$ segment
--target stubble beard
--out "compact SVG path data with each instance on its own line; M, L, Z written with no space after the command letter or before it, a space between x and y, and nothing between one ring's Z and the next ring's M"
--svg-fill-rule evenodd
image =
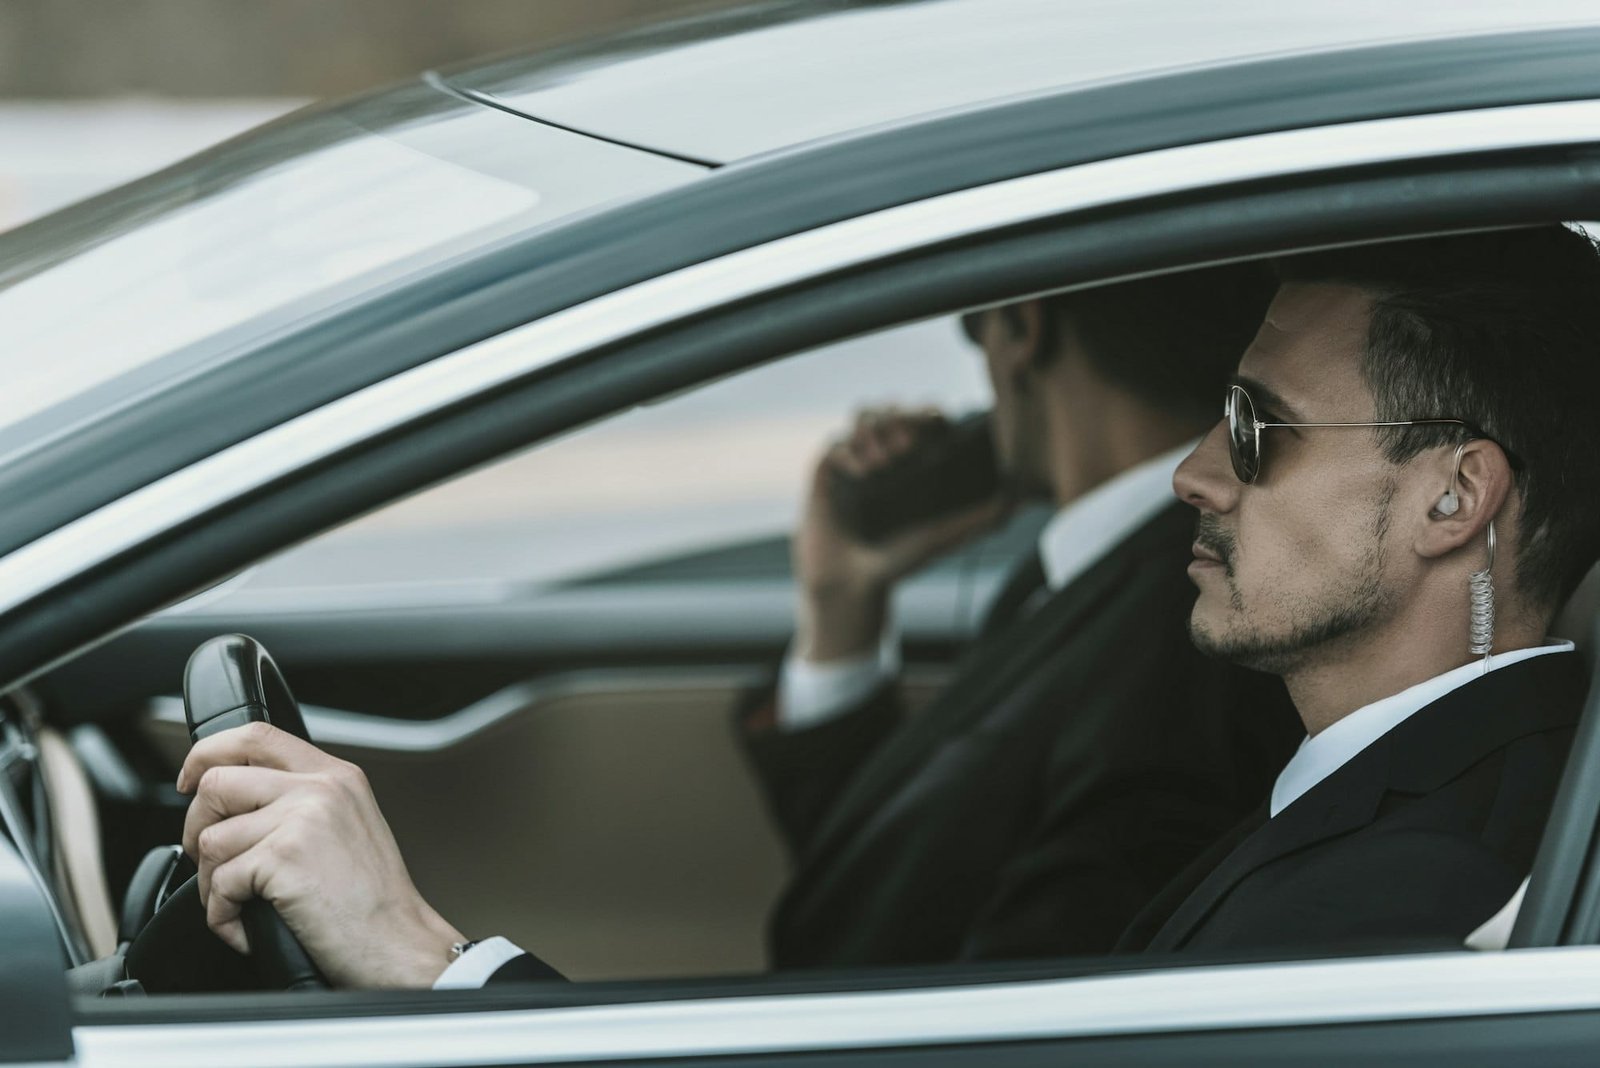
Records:
M1224 634L1215 633L1198 619L1198 602L1189 620L1190 639L1202 654L1231 662L1247 668L1281 676L1290 674L1348 644L1387 612L1393 599L1383 586L1384 536L1388 528L1394 487L1391 483L1380 496L1371 535L1365 552L1351 572L1314 594L1301 595L1287 605L1289 626L1276 632L1241 624ZM1196 539L1222 554L1231 617L1248 625L1248 612L1234 573L1238 547L1231 534L1222 529L1213 516L1202 515Z

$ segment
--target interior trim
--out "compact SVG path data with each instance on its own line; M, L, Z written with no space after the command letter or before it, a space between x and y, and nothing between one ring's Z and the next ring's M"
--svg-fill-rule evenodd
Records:
M42 726L36 737L41 771L52 816L57 889L69 897L90 956L95 959L111 954L117 946L117 923L103 863L102 836L96 800L90 779L67 740L56 730Z
M307 704L300 705L310 737L318 743L394 753L435 754L464 743L515 716L540 712L542 706L558 700L602 694L659 694L688 690L741 690L759 685L768 675L768 668L730 665L724 667L658 668L611 668L567 672L511 685L435 720L410 720ZM183 698L166 694L144 702L143 718L166 727L187 729ZM944 672L911 666L902 675L908 686L930 688L945 682Z
M999 229L1084 210L1221 185L1346 167L1474 153L1600 141L1600 101L1570 101L1348 123L1165 149L1004 181L895 207L746 249L639 283L503 333L345 396L181 469L57 529L0 559L0 612L10 611L117 557L314 463L574 357L716 307L874 261Z
M82 1068L130 1068L160 1064L168 1068L211 1068L222 1049L236 1068L268 1068L315 1063L327 1068L589 1061L972 1044L1166 1033L1578 1011L1600 1009L1600 948L1577 947L1478 954L1464 952L1352 960L1203 967L979 986L841 994L737 997L658 1003L309 1020L286 1026L281 1022L77 1026L73 1033Z
M725 668L659 669L616 669L570 672L514 684L435 720L408 720L305 704L300 705L309 734L317 743L401 753L436 753L458 746L516 715L537 713L541 706L560 699L599 693L660 693L673 690L742 688L756 683L763 673L758 669L730 666ZM144 716L164 726L186 726L183 698L161 695L146 702Z

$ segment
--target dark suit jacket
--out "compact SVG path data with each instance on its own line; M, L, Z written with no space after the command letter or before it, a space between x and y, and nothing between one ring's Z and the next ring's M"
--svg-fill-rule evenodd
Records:
M1581 711L1588 675L1578 655L1559 652L1501 668L1446 695L1404 721L1269 821L1264 806L1163 892L1126 932L1118 947L1121 951L1313 951L1425 939L1460 941L1505 905L1529 871Z
M923 712L905 720L893 687L840 718L799 732L742 728L744 743L798 866L771 920L770 937L776 967L922 963L968 958L1019 958L1105 952L1140 908L1194 857L1260 802L1304 732L1278 679L1205 659L1190 645L1186 623L1196 595L1186 573L1194 527L1193 510L1174 503L1035 612L998 628L978 642L950 687Z

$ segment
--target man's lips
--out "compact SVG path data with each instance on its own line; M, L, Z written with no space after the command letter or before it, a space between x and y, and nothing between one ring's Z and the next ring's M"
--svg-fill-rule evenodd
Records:
M1197 542L1192 545L1191 549L1197 563L1206 563L1220 565L1224 562L1218 553Z

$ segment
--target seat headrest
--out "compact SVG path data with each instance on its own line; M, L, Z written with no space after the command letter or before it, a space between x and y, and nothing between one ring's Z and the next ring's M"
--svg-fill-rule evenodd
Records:
M1596 650L1600 648L1600 562L1596 562L1558 615L1552 629L1552 636L1571 639L1594 663Z

